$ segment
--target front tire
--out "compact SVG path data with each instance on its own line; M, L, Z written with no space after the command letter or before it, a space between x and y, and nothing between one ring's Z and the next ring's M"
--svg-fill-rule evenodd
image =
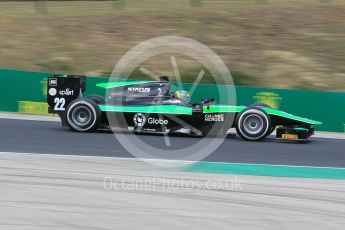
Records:
M271 108L272 110L272 107L267 104L259 102L253 104L249 107L254 108ZM275 125L271 125L271 126L270 130L266 133L266 137L270 135L274 132L275 128L276 128Z
M259 108L251 108L251 107L246 109L237 115L236 122L235 121L236 126L236 130L238 135L245 140L256 141L260 140L266 137L268 133L272 130L272 123L269 115L261 109Z
M272 107L264 103L258 102L256 103L255 103L249 106L252 108L272 108Z
M71 102L69 106L67 107L65 115L66 115L66 120L68 125L72 130L80 132L89 132L93 131L97 129L99 125L101 117L101 112L97 104L92 100L88 98L81 98L75 100Z

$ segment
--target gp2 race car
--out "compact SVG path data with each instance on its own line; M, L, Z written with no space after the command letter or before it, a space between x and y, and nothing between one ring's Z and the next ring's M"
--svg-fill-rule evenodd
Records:
M73 130L80 132L91 132L97 129L111 129L115 126L121 129L130 130L134 132L163 133L182 132L190 135L203 136L210 134L218 134L225 135L230 128L235 128L238 135L243 139L253 141L261 140L276 131L276 138L292 140L307 140L314 132L314 126L322 124L320 122L297 116L274 109L265 104L257 103L250 106L218 105L213 99L200 101L197 105L190 102L188 92L177 91L171 96L170 91L170 83L168 77L163 77L158 81L145 81L133 80L109 82L96 85L106 89L106 97L99 95L93 95L83 96L86 86L85 76L69 75L55 75L48 78L48 87L47 98L50 113L55 113L60 116L63 126L68 126Z

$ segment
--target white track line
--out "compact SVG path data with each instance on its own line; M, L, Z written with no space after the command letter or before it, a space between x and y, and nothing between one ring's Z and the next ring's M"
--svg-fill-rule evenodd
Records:
M119 157L97 156L92 156L76 155L70 154L66 155L58 154L48 154L34 153L12 152L0 152L0 154L12 154L32 156L43 156L55 158L60 159L60 158L81 159L79 158L88 159L96 159L94 158L102 159L117 160L121 161L140 162L144 162L159 166L166 167L184 167L195 164L200 162L200 161L178 160L157 159L141 158L133 158ZM202 161L204 163L235 165L263 166L278 167L304 168L325 169L338 169L345 170L345 168L335 167L309 166L301 165L291 165L269 164L243 163L239 163L233 162L232 163L226 162L218 162Z

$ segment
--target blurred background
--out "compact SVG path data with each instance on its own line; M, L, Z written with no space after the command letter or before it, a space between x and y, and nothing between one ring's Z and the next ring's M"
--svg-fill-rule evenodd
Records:
M224 61L229 68L237 85L333 91L345 91L345 0L172 0L128 0L94 1L0 1L0 68L22 69L26 70L83 74L94 76L109 76L115 64L129 49L143 41L158 36L169 35L182 36L194 39L213 49ZM178 59L183 82L193 82L200 68L196 62ZM145 67L159 74L173 76L173 71L168 62L171 60L158 57L145 63ZM147 78L140 71L133 72L134 78ZM212 82L212 78L207 73L202 82Z

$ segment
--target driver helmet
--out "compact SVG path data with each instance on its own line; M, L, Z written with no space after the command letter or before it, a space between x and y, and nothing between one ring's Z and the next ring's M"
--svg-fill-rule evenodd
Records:
M176 91L173 95L174 98L178 99L187 104L191 103L191 98L189 92L184 90L180 90Z

